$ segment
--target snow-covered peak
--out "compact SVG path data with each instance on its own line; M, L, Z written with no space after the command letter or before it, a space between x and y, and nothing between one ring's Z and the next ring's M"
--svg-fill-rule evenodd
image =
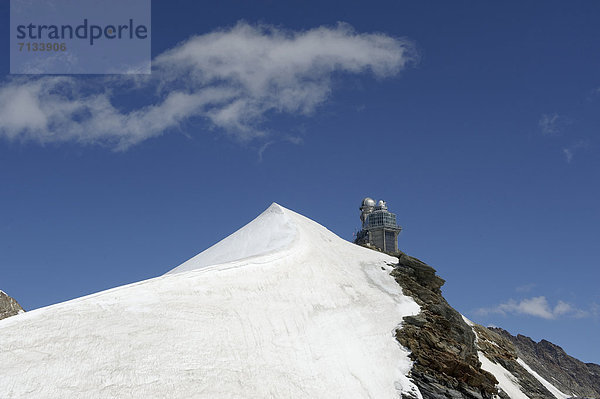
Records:
M266 210L253 220L235 232L194 257L166 273L172 274L204 268L208 266L228 263L245 259L273 253L286 248L293 242L297 234L297 230L289 215L290 211L273 202Z
M226 397L261 398L338 397L377 398L398 397L404 393L420 399L420 392L407 376L412 364L405 349L398 345L394 332L405 316L417 314L420 306L404 294L390 273L395 258L347 242L314 221L274 203L257 218L228 237L163 276L116 288L12 317L0 322L0 359L4 371L0 375L0 397L171 397L221 398Z
M341 248L345 251L357 252L363 256L387 259L391 262L395 262L395 258L354 245L342 239L324 227L309 219L276 203L272 203L266 210L253 220L235 232L187 261L166 273L167 275L215 267L220 269L250 264L271 262L295 251L305 251L310 248L319 248L323 251L335 251Z

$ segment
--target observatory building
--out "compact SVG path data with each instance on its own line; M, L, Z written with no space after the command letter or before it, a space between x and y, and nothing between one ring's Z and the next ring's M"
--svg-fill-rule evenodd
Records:
M372 199L368 197L363 199L360 209L360 217L362 224L362 228L357 234L355 243L360 244L368 244L388 253L394 253L398 251L398 236L402 228L396 223L396 215L388 211L385 201L381 200L377 203Z

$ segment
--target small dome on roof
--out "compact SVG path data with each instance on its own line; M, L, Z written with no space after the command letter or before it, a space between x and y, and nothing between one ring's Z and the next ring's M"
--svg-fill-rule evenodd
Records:
M387 210L387 206L385 201L383 200L379 200L375 209L382 210Z
M362 206L370 207L374 207L375 206L375 202L372 198L368 197L365 197L362 202Z

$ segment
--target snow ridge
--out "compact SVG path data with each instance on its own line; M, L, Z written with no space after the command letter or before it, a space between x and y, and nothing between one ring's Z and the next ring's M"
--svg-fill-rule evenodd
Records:
M407 351L398 345L393 334L404 316L418 314L420 306L406 296L390 274L395 258L351 244L311 220L274 203L251 223L165 275L15 316L0 322L0 361L4 371L0 375L0 398L42 397L46 398L81 397L99 398L130 397L264 398L339 397L389 398L401 396L399 391L421 396L407 376L412 366Z

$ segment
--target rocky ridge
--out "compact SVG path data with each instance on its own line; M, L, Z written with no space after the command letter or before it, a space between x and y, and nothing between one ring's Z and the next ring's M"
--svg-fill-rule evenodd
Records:
M465 323L461 315L448 304L441 294L441 286L446 282L437 275L434 268L401 252L398 256L399 261L392 272L393 276L403 289L404 294L412 296L421 307L421 313L415 316L405 317L402 327L395 332L398 342L409 349L414 363L411 373L411 377L425 398L461 398L476 399L493 398L497 393L496 385L497 381L492 374L482 369L478 357L474 331Z
M509 373L519 389L530 399L544 399L557 397L518 362L518 358L559 390L575 397L599 398L600 366L581 362L567 355L561 348L546 341L536 343L524 336L514 337L502 329L489 329L466 320L442 298L441 288L445 281L437 275L435 269L419 260L399 251L398 262L391 273L406 294L411 296L422 308L418 315L405 317L401 328L396 331L396 340L411 351L411 358L414 362L410 377L417 386L425 399L467 399L510 398L509 394L503 391L494 375L482 368L479 356L484 356L493 363L502 367Z
M18 304L16 300L9 296L4 292L0 290L0 320L20 313L24 312L23 308Z

